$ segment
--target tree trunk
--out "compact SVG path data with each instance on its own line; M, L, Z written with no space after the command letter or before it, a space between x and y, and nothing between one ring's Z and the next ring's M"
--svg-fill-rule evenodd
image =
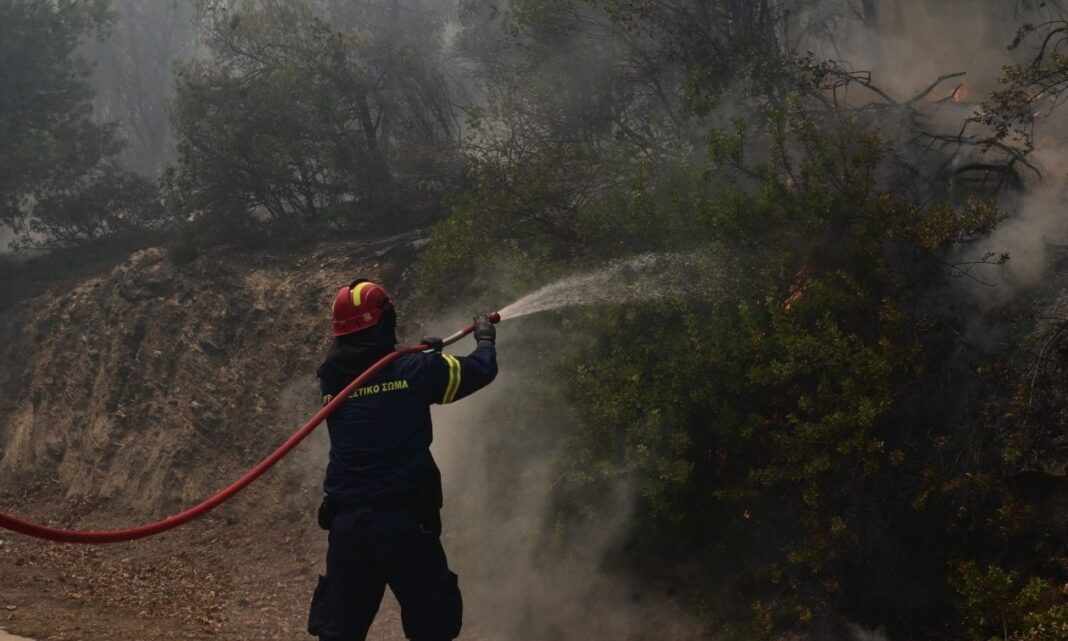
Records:
M879 25L877 0L862 0L863 17L865 26L870 29L877 29Z
M695 0L694 4L695 16L698 23L702 31L710 32L712 20L711 13L711 0Z
M359 116L364 133L367 147L370 152L372 165L370 176L370 185L363 186L368 190L366 194L374 200L374 207L380 211L388 211L392 209L393 203L393 195L391 171L384 154L380 137L381 132L372 115L369 103L366 95L360 95L357 101Z

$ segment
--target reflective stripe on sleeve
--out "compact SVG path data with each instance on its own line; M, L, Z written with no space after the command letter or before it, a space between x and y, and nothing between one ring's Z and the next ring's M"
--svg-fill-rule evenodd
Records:
M442 401L443 404L452 402L455 398L457 392L459 388L461 376L461 365L457 358L451 355L442 353L442 356L446 361L449 367L449 374L448 383Z

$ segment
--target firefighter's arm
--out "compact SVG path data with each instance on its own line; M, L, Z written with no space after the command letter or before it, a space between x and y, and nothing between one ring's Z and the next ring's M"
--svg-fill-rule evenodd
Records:
M427 400L432 403L450 403L465 397L489 384L497 375L496 351L494 343L489 341L479 341L475 350L467 356L456 356L444 353L434 354L430 367L427 389Z

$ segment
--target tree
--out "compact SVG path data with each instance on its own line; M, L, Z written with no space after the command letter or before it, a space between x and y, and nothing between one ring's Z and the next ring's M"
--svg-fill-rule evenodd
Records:
M178 139L179 165L169 178L173 193L193 215L248 222L267 220L290 229L329 222L337 224L375 224L386 227L411 226L436 215L457 127L443 79L428 60L405 47L330 28L307 4L298 0L262 0L231 8L217 4L200 7L211 58L185 64L179 71L173 112Z
M154 216L140 208L148 204L143 197L149 187L141 180L124 175L115 168L115 156L123 149L114 124L95 122L92 110L93 91L87 81L92 69L76 51L82 38L92 34L103 37L111 17L107 0L37 2L30 0L0 0L0 56L6 61L0 70L0 221L15 230L22 245L50 246L76 244L106 236L122 228L130 229L129 220L147 221ZM94 199L98 206L82 209L75 204L84 198ZM128 210L139 208L131 217Z
M171 125L166 109L173 82L173 67L177 61L191 54L195 42L193 6L191 2L168 0L115 0L116 17L106 41L91 43L88 53L97 64L92 84L98 89L97 104L100 112L119 121L124 137L131 142L121 158L126 166L147 176L158 177L173 154Z

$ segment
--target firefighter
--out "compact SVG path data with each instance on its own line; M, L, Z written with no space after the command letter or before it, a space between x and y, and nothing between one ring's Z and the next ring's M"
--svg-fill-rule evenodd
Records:
M388 584L399 602L405 636L413 641L447 641L457 637L461 628L462 602L456 575L450 570L440 541L442 494L440 474L429 449L432 439L430 405L457 401L489 384L496 375L495 327L485 315L475 318L476 349L465 358L442 353L442 339L427 338L422 341L433 349L399 357L355 393L327 420L331 445L324 486L325 497L319 511L319 525L330 532L325 575L320 578L313 597L308 630L324 641L364 641ZM361 278L338 290L333 306L333 344L318 371L324 405L377 360L396 349L396 312L383 287Z

